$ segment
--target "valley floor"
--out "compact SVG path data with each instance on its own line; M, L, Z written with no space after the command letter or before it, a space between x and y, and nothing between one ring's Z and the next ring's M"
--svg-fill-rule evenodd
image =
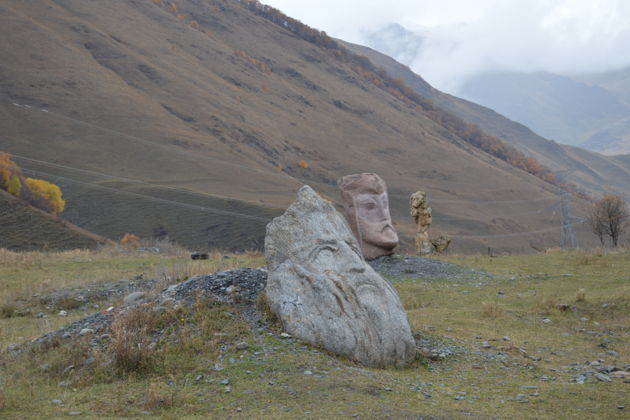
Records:
M579 251L503 257L475 256L442 258L439 267L455 264L448 273L438 270L421 276L415 269L383 271L399 292L423 354L409 367L398 369L368 369L282 336L280 328L271 319L255 325L240 316L244 305L202 302L153 315L155 310L136 313L123 324L112 327L109 347L93 347L88 339L55 342L20 352L15 346L110 306L117 307L133 287L151 294L194 275L242 267L264 266L263 257L255 254L211 255L209 260L192 262L184 251L158 252L110 248L97 251L73 251L61 253L16 253L0 250L0 380L0 418L62 418L72 414L83 418L349 418L498 419L629 418L630 401L630 252ZM132 339L134 348L117 341L120 336ZM161 331L157 345L145 339ZM133 330L137 336L123 335Z

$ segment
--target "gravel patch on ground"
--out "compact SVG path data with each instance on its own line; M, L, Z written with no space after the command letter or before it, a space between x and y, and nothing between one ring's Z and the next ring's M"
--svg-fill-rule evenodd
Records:
M160 306L189 305L199 298L216 300L225 303L238 305L240 316L254 328L267 327L267 323L257 303L260 293L264 290L267 280L267 271L263 268L241 268L205 275L197 276L178 284L172 285L156 295L140 293L138 298L93 314L21 346L15 346L13 350L57 340L64 340L89 335L97 342L99 336L106 334L114 319L129 308L142 304L153 304ZM453 264L428 258L408 256L380 257L369 262L376 271L387 276L422 278L477 279L484 274ZM154 285L154 281L137 278L133 281L109 283L105 285L93 285L57 291L51 296L53 301L59 298L77 297L85 303L113 296L124 296L138 289L145 290ZM462 353L462 348L451 343L447 343L426 335L416 335L416 343L422 354L434 360L439 360Z
M410 256L393 255L381 257L368 261L374 270L383 275L397 277L422 278L445 278L455 280L478 279L481 277L489 277L488 274L454 264L429 258Z
M208 298L210 297L226 303L230 303L236 301L254 301L265 287L267 278L267 273L265 269L242 268L206 275L197 276L176 285L169 287L163 294L178 300L185 300L189 301L196 298L200 294L204 297Z

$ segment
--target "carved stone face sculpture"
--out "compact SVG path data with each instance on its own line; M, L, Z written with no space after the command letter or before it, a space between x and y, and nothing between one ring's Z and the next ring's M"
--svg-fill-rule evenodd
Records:
M371 366L401 365L410 361L415 356L415 345L406 316L397 294L390 284L386 281L367 264L361 254L358 243L342 216L334 208L331 203L321 199L310 187L303 187L298 194L298 198L281 217L274 219L267 227L265 242L265 256L269 272L266 293L271 311L278 316L287 332L311 344L322 347L332 352Z
M393 226L390 215L386 184L377 174L369 173L346 175L337 181L344 204L345 210L352 229L360 244L364 257L370 259L385 255L391 255L398 244L399 238Z

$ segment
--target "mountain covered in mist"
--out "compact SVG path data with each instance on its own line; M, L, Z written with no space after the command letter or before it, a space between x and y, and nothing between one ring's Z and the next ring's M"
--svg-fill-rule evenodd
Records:
M608 154L630 153L630 67L621 70L589 75L571 76L542 72L494 71L472 73L461 80L454 94L492 109L509 118L528 127L541 136L565 144L583 147L587 149ZM398 24L389 24L365 36L367 46L391 56L402 63L414 66L421 71L421 59L424 49L426 33L412 31ZM443 54L448 54L448 47Z

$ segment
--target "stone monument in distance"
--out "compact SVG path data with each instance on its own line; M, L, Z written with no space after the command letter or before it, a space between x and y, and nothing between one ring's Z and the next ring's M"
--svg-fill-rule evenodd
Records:
M338 186L340 190L347 218L351 228L359 242L363 254L366 259L373 259L381 256L392 255L399 242L398 236L393 226L389 210L389 205L386 184L379 175L372 173L363 173L344 176L338 180Z

